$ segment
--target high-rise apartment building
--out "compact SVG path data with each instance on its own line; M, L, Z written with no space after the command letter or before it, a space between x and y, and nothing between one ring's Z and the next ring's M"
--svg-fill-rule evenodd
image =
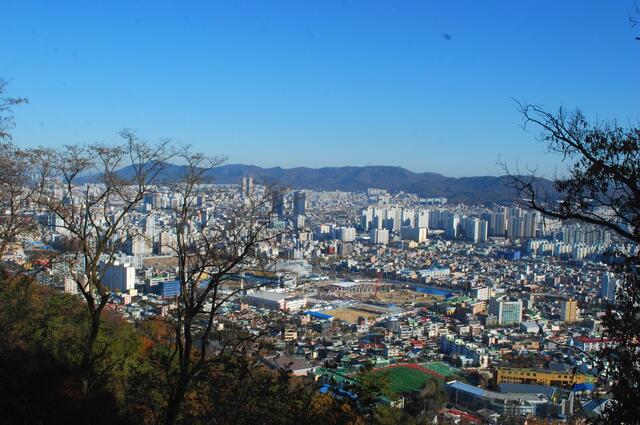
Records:
M606 272L601 276L600 297L609 302L614 302L616 298L617 283L617 279L610 272Z
M64 292L75 295L80 292L78 285L81 284L86 290L87 286L87 282L88 280L85 274L79 274L75 279L71 276L66 276L64 279Z
M539 217L539 213L535 211L528 211L524 214L523 221L523 227L522 232L524 238L535 238L538 226Z
M417 212L416 217L416 227L421 228L428 228L429 226L429 217L430 211L428 210L421 210Z
M243 177L241 181L241 191L244 196L249 197L253 195L254 191L254 182L253 177Z
M578 316L577 301L572 299L567 300L561 300L561 308L560 317L562 321L569 323L573 323L577 321Z
M354 241L356 237L356 233L355 228L351 227L340 227L336 229L336 238L343 242L350 242Z
M129 255L136 256L141 256L148 255L152 254L153 248L153 243L151 238L143 235L133 235L128 239L127 243L126 250Z
M386 245L389 241L389 231L386 229L372 229L370 232L370 242L374 244L381 244Z
M448 238L453 239L457 237L459 228L460 220L460 216L457 214L446 213L448 214L445 224L445 234Z
M403 226L401 230L401 240L409 240L414 241L420 243L427 241L427 229L422 227Z
M488 224L486 221L475 218L470 218L468 217L463 219L462 226L466 239L467 239L475 243L482 243L487 242L488 236Z
M362 212L360 220L360 225L365 231L369 231L370 227L374 226L373 225L374 215L374 208L370 207L367 208L363 210L362 211Z

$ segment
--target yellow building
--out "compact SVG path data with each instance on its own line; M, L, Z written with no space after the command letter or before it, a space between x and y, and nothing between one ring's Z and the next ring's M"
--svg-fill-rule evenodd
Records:
M561 310L560 317L562 321L569 323L573 323L577 321L578 316L577 301L572 299L568 299L570 300L565 300L561 301Z
M471 303L469 306L471 310L471 313L475 315L482 314L486 314L486 302L484 301L480 301L475 303Z
M298 337L297 332L296 330L291 329L288 329L284 330L284 340L287 341L292 341L297 340Z
M594 382L595 378L589 376L581 373L573 373L573 371L561 372L543 369L523 368L498 368L495 373L496 384L504 383L527 384L533 384L551 386L567 387L577 383Z

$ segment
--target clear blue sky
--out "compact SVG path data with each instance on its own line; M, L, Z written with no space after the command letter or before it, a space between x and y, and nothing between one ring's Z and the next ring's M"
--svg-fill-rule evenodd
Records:
M86 1L53 1L3 0L0 31L0 77L10 80L10 94L29 97L31 103L18 109L15 142L27 146L115 140L120 128L135 128L148 139L171 138L211 154L225 154L231 163L247 163L265 166L399 165L415 171L433 171L452 176L499 174L498 156L551 170L555 162L534 139L534 134L524 132L512 98L556 108L580 106L589 116L637 122L640 115L640 41L633 41L640 29L628 25L634 6L633 0L336 1Z

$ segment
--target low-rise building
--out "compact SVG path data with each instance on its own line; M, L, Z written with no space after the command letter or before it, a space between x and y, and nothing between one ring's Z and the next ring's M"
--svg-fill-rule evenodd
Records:
M581 373L575 373L571 370L563 371L556 371L548 369L520 368L513 368L501 367L496 369L495 374L495 380L496 384L508 383L515 384L533 384L551 386L567 387L577 383L582 383L594 381L594 378Z

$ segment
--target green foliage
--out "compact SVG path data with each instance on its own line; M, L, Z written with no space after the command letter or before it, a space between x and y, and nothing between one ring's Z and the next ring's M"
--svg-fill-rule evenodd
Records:
M100 338L102 348L94 369L98 385L86 396L81 395L79 363L89 324L86 310L79 299L32 283L27 279L12 279L5 275L0 281L0 394L0 421L11 423L19 418L24 423L61 423L75 423L83 418L93 417L90 423L127 423L118 413L113 383L123 378L128 361L124 361L135 348L137 338L132 327L122 323L107 324Z
M17 281L5 279L0 286L0 327L3 331L0 335L0 346L5 350L15 349L33 353L44 352L48 353L59 362L70 365L77 362L82 339L86 334L86 329L82 326L86 321L87 317L83 307L77 300L68 295L52 291L37 285L31 285L26 278Z
M373 408L378 397L383 396L391 398L396 396L395 395L390 388L389 377L387 372L375 372L372 365L367 364L364 369L359 372L356 377L356 380L359 384L356 390L361 408L367 410Z
M372 416L372 422L377 425L394 425L403 424L407 423L405 418L403 418L402 410L391 406L385 405L379 405L374 408Z
M158 424L163 422L177 369L172 342L173 333L169 324L159 319L145 321L136 328L108 309L102 316L100 331L94 347L95 360L92 364L92 385L87 395L81 391L83 372L80 367L83 345L90 326L90 320L82 300L23 279L14 279L0 270L0 423L49 424ZM286 371L271 371L250 356L227 356L223 358L212 358L193 378L179 416L179 423L192 425L207 424L322 424L329 423L358 425L364 423L355 406L349 402L318 394L313 384Z

